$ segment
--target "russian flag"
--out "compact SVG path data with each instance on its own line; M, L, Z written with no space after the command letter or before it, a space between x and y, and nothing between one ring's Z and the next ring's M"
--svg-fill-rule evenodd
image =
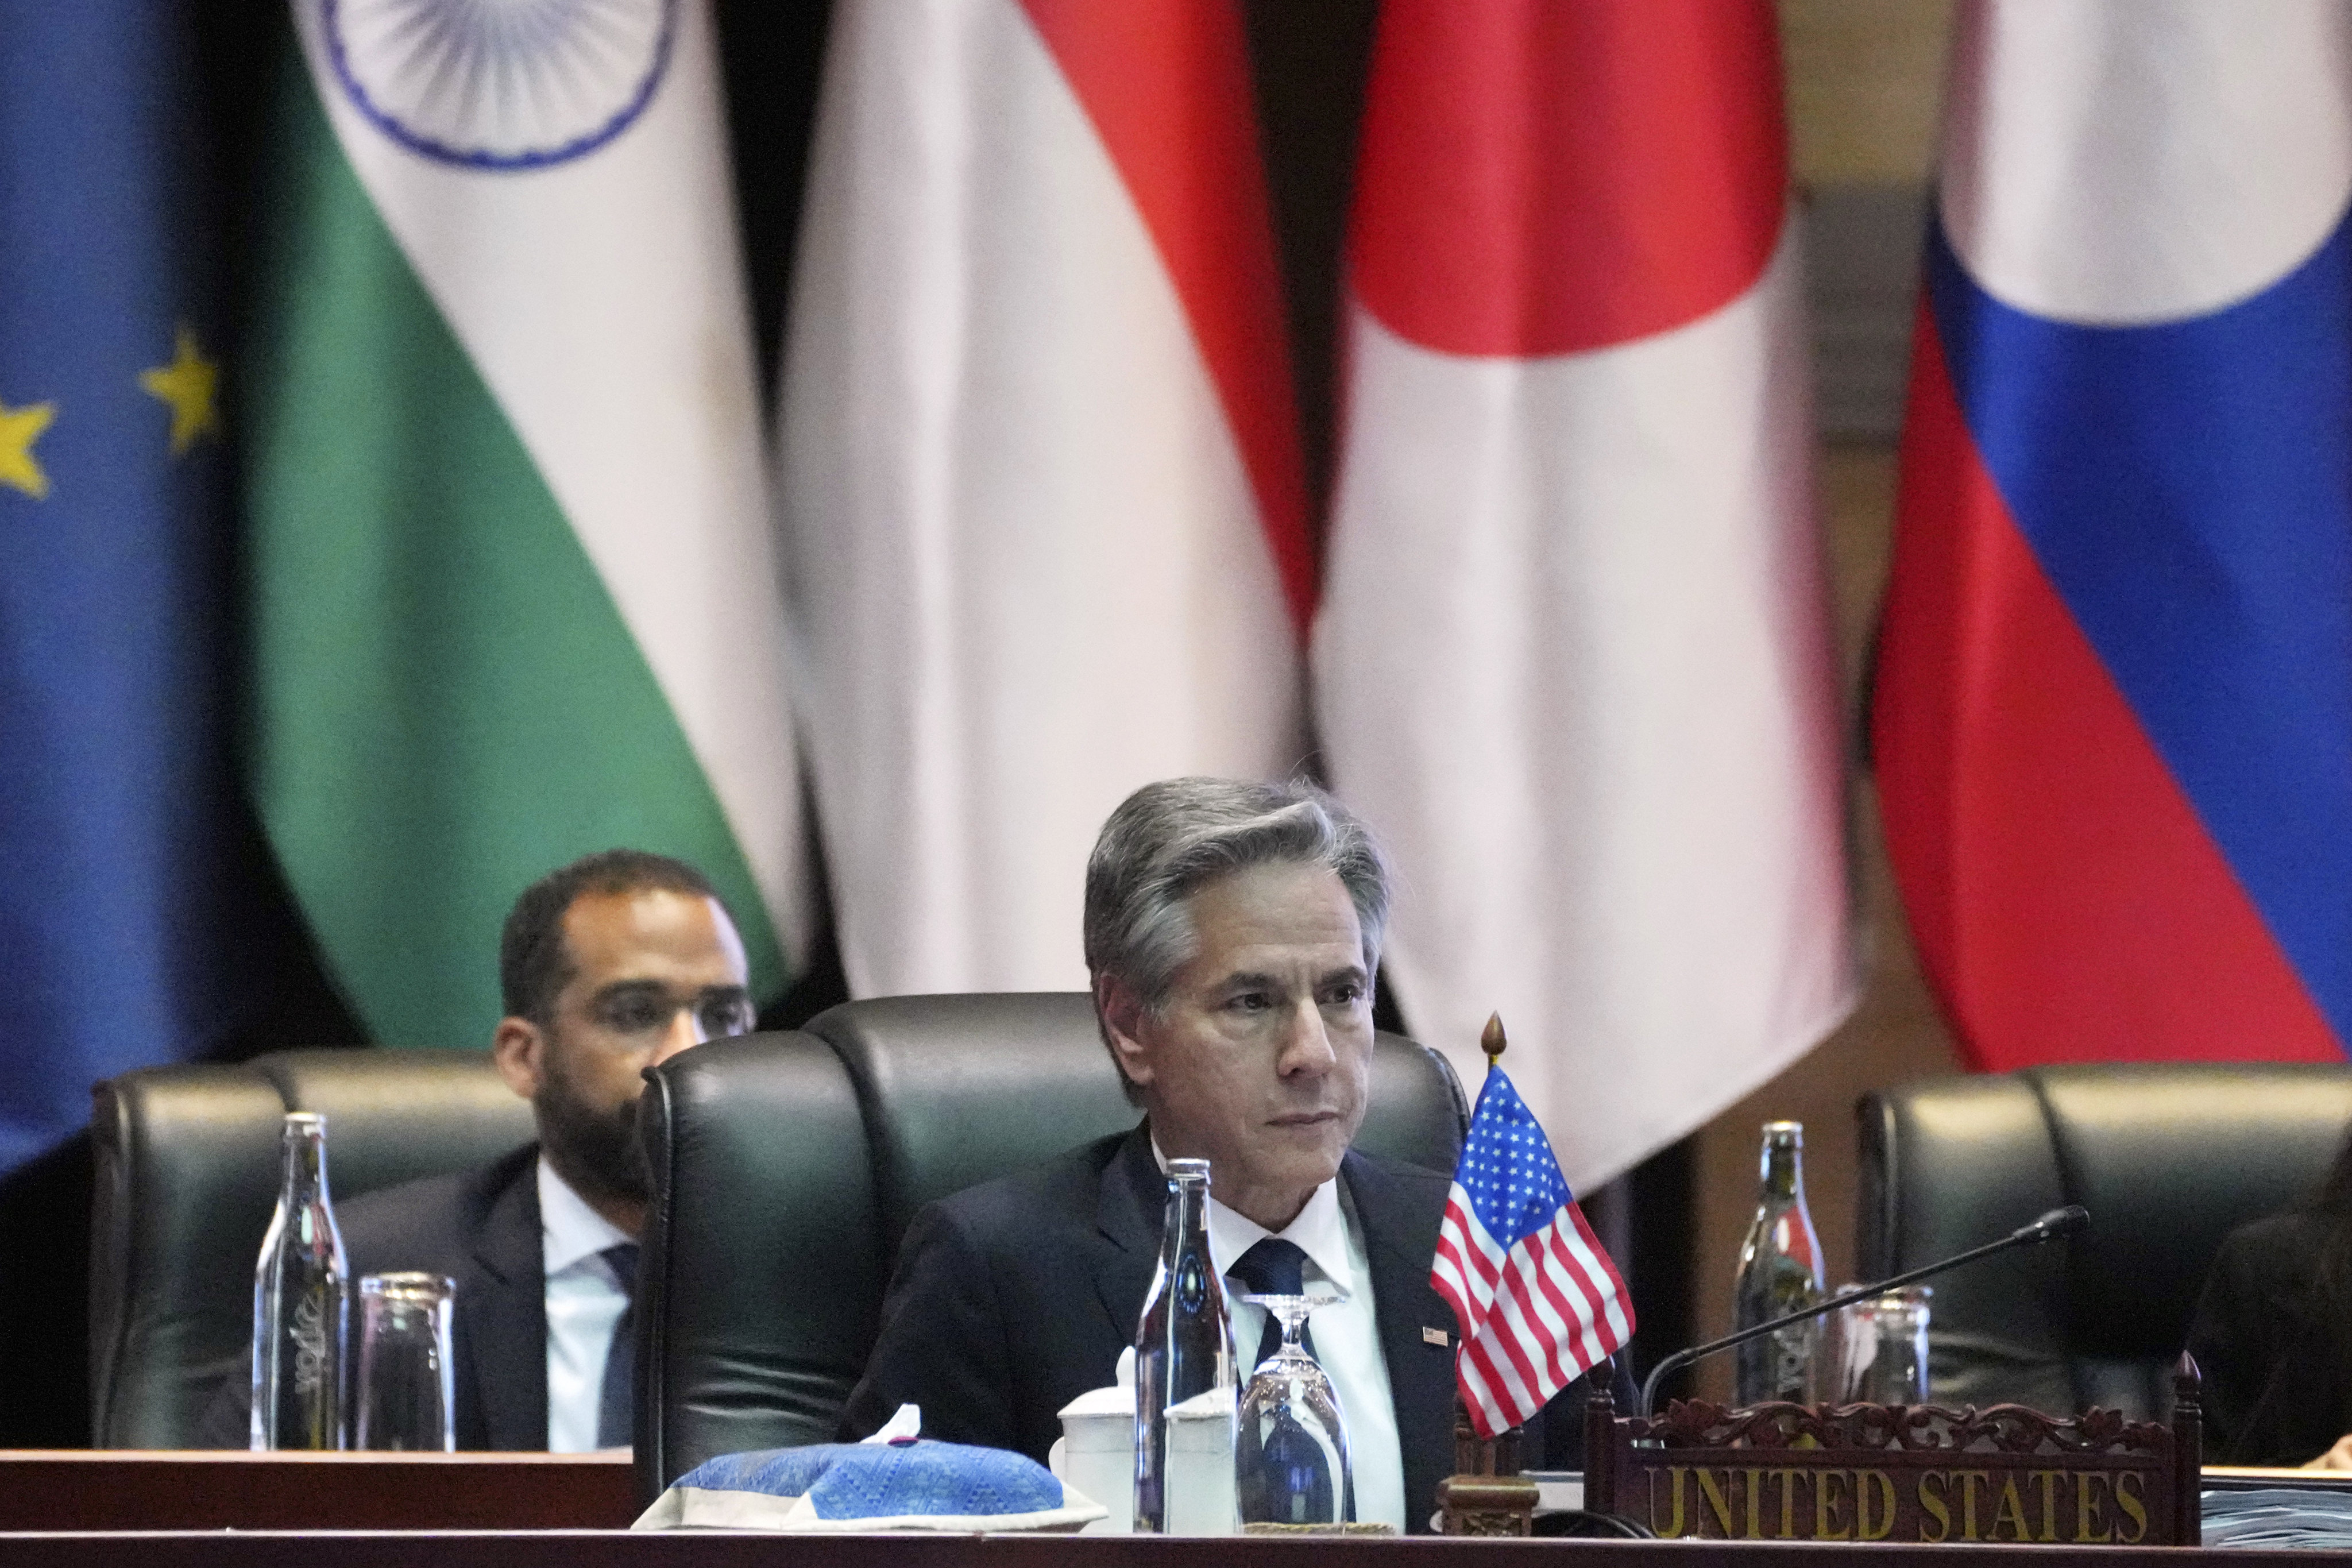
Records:
M1978 1068L2095 1059L2340 1059L2352 1010L2352 12L2336 1L2019 0L1970 5L1959 18L1937 219L1929 241L1873 726L1889 848L1925 966Z

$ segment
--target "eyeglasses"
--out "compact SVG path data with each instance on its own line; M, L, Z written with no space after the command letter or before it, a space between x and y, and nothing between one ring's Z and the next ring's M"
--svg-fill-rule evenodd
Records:
M756 1010L748 994L740 987L715 987L684 998L653 982L613 987L592 1001L590 1015L602 1028L628 1037L656 1035L667 1030L680 1011L691 1012L702 1038L713 1039L750 1033L756 1025Z

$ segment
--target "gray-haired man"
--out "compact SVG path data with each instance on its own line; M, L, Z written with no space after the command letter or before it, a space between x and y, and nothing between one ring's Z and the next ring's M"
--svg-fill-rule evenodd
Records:
M1314 787L1192 778L1146 785L1107 821L1087 868L1084 939L1100 1028L1145 1121L1039 1168L970 1189L919 1214L904 1243L876 1348L843 1418L845 1436L870 1433L904 1400L921 1405L927 1436L1023 1450L1042 1460L1059 1430L1056 1412L1077 1394L1108 1384L1139 1319L1159 1247L1166 1158L1198 1155L1213 1163L1211 1248L1233 1294L1335 1283L1347 1299L1315 1316L1315 1345L1348 1414L1358 1519L1425 1530L1438 1479L1452 1469L1453 1353L1451 1313L1428 1281L1450 1176L1350 1151L1364 1113L1372 1044L1371 993L1390 896L1385 864L1363 825ZM1531 1424L1529 1451L1556 1464L1578 1461L1581 1382ZM1245 1362L1261 1341L1263 1310L1236 1303L1234 1332Z

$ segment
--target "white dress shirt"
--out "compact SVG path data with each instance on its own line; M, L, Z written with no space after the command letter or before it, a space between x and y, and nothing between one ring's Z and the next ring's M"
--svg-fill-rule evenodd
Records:
M1276 1235L1305 1252L1304 1281L1310 1296L1319 1282L1336 1287L1345 1299L1311 1313L1307 1325L1317 1360L1329 1379L1342 1412L1359 1521L1389 1523L1402 1533L1406 1530L1404 1485L1391 1388L1381 1343L1369 1259L1360 1221L1336 1177L1318 1187L1297 1216L1281 1232L1271 1232L1214 1198L1213 1172L1208 1223L1211 1255L1224 1280L1240 1384L1245 1388L1268 1313L1239 1297L1250 1288L1231 1277L1231 1268L1257 1241ZM1164 1172L1167 1162L1154 1138L1152 1152Z
M633 1239L593 1209L541 1156L537 1166L537 1189L541 1215L547 1334L547 1449L559 1454L596 1450L603 1381L614 1331L629 1302L634 1282L620 1279L602 1254L607 1248Z

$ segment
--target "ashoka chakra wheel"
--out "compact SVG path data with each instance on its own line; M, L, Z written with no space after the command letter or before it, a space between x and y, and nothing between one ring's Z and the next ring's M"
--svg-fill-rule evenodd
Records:
M649 103L669 60L677 0L321 0L321 28L333 73L354 106L383 132L421 155L464 166L498 170L536 169L587 154L619 135Z

